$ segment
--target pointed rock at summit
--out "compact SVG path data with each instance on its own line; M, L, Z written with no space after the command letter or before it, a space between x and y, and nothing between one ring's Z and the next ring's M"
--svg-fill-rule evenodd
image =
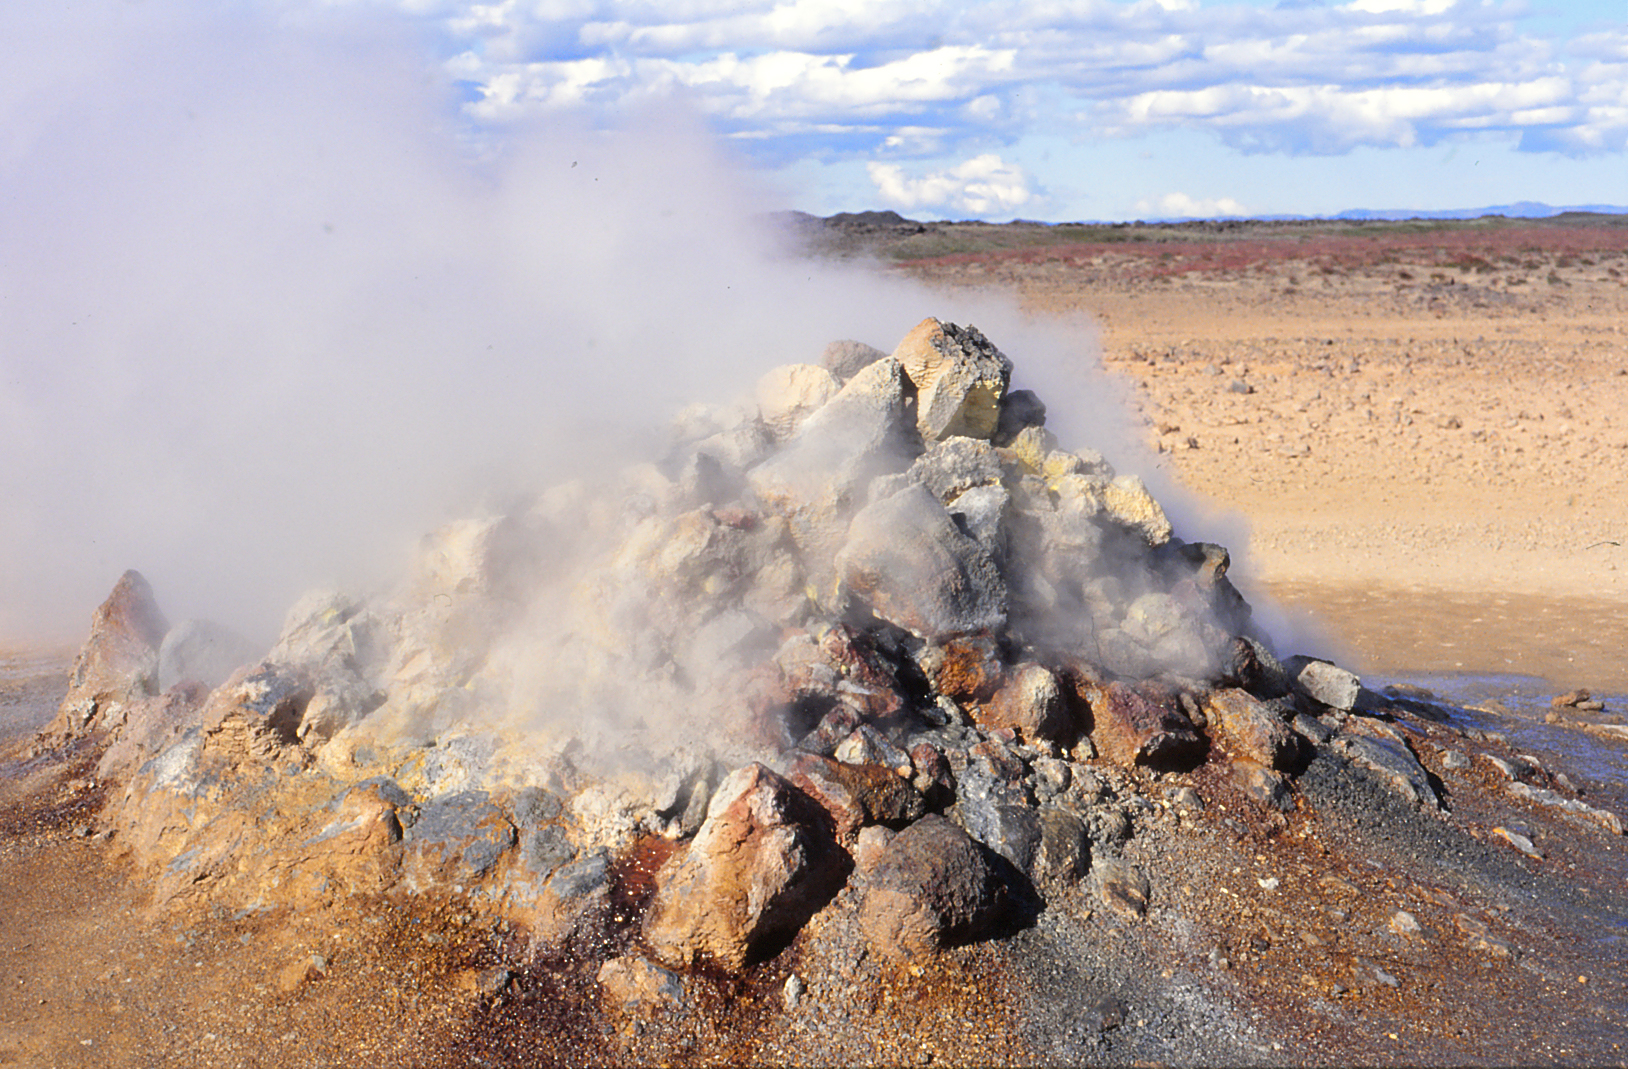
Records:
M957 435L986 440L995 435L1012 370L1012 362L974 327L963 328L928 317L900 342L893 354L918 390L917 423L924 441L937 441Z
M913 484L867 506L854 517L847 543L836 558L837 575L847 592L865 603L876 616L927 640L1001 629L1007 616L1007 584L986 549L963 532L937 498L922 484Z
M126 705L158 692L158 652L169 626L156 602L148 582L138 571L126 570L102 605L95 611L89 637L76 658L70 674L69 689L45 735L62 741L92 731L116 727Z

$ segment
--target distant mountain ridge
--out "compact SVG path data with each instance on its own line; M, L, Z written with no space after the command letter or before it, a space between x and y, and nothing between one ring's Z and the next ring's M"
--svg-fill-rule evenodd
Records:
M1411 219L1473 219L1489 216L1502 216L1512 218L1548 218L1567 213L1628 214L1628 206L1595 204L1557 207L1540 202L1521 201L1512 204L1466 209L1426 210L1391 209L1387 210L1363 209L1347 210L1326 218L1346 220L1368 220L1401 221Z

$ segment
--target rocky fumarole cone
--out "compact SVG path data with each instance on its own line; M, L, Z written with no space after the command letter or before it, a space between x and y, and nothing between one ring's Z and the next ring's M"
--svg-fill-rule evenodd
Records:
M457 521L426 539L417 570L388 598L314 593L294 607L276 647L224 680L187 680L154 694L153 667L164 629L137 579L127 576L100 614L59 727L109 741L99 774L121 785L103 817L119 844L155 876L155 907L200 898L237 907L309 907L354 894L451 895L525 925L538 941L558 940L607 902L620 858L650 835L679 841L637 918L645 953L673 967L742 967L783 947L821 911L853 909L879 952L914 955L1003 930L1012 903L1091 887L1143 909L1148 882L1112 856L1129 827L1114 793L1126 770L1220 764L1259 807L1293 807L1293 777L1314 745L1327 742L1363 693L1355 677L1325 662L1277 659L1254 628L1221 546L1182 542L1142 483L1090 451L1061 450L1033 393L1010 390L1012 362L975 329L926 319L889 355L852 341L831 345L824 363L776 368L743 406L685 410L666 455L603 484L560 483L510 514ZM1353 753L1422 805L1437 801L1409 748L1371 731Z

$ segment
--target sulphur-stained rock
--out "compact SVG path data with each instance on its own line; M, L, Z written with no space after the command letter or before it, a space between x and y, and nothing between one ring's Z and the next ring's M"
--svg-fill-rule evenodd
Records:
M158 666L158 687L161 692L182 682L194 682L211 689L223 682L238 668L259 659L261 652L251 641L225 625L206 620L187 620L173 626L165 635L159 649Z
M431 888L460 888L483 876L516 841L516 831L503 812L484 791L468 791L429 800L419 808L416 818L403 834L403 874L409 890L420 891Z
M1138 764L1160 769L1189 767L1203 757L1208 744L1181 710L1177 694L1152 686L1134 687L1118 681L1104 684L1086 683L1080 692L1089 705L1093 725L1092 738L1101 755L1112 763L1127 767Z
M89 637L77 656L70 672L69 687L47 732L46 737L62 741L88 732L116 727L126 705L158 692L158 650L169 627L144 576L134 570L125 571L105 601L94 612Z
M868 606L875 615L922 638L929 640L999 629L1005 622L1008 592L998 569L984 548L961 531L942 505L926 488L917 484L865 507L854 518L846 544L836 558L836 571L848 593Z
M417 559L418 581L425 591L435 594L512 598L520 594L529 578L533 548L524 526L514 517L496 516L456 520L444 525L423 539Z
M841 389L837 379L827 368L806 364L792 364L775 368L759 379L754 390L761 420L774 440L783 442L793 436L807 417L826 403Z
M923 957L945 946L969 942L989 933L999 922L1007 902L1007 891L981 848L963 830L942 817L930 814L892 837L870 874L861 910L861 923L873 950L887 957Z
M958 435L988 440L995 432L1012 370L1011 361L974 327L963 328L928 317L900 342L893 355L918 389L917 422L923 440L936 441Z
M1103 500L1108 514L1118 523L1137 532L1151 546L1157 547L1168 542L1172 534L1172 527L1162 508L1149 492L1140 478L1134 475L1121 475L1113 480L1104 491Z
M1236 689L1222 689L1205 694L1201 704L1208 721L1223 746L1235 755L1281 771L1292 769L1301 757L1299 738L1284 721L1284 709L1260 701L1245 691Z
M845 875L846 856L821 827L823 813L785 779L755 762L728 775L715 791L705 822L685 853L668 862L657 875L657 889L642 924L645 942L663 962L679 967L705 961L738 970L776 940L794 933L837 889Z
M1026 740L1044 739L1060 742L1073 733L1074 727L1069 716L1062 689L1053 673L1041 665L1027 663L1013 668L1007 681L980 713L979 722L994 727L1010 727Z
M297 744L300 725L314 691L307 673L289 666L264 662L239 669L223 684L210 694L198 719L203 733L204 754L209 760L231 766L272 763Z
M1356 675L1325 660L1296 655L1283 662L1296 691L1322 704L1338 710L1349 711L1355 707L1361 690L1360 680Z

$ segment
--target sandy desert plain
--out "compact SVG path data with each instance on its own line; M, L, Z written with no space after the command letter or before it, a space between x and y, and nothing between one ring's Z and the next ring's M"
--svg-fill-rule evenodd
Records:
M1120 227L908 223L882 214L821 223L822 255L867 256L936 287L1008 291L1037 315L1088 316L1100 328L1105 367L1122 377L1161 465L1199 499L1246 517L1251 535L1236 567L1245 591L1271 595L1299 629L1319 630L1347 664L1379 681L1458 674L1536 676L1540 692L1586 687L1612 697L1607 712L1621 719L1628 655L1628 219L1603 217L1427 223L1239 223ZM15 761L20 737L49 716L62 689L67 653L15 653L5 657L0 790L0 1066L160 1066L565 1064L660 1048L585 1036L568 998L588 996L588 981L565 981L522 1019L484 991L503 939L456 909L360 909L310 917L151 916L142 887L88 830L101 796L75 761ZM1266 1039L1214 1049L1226 1062L1624 1062L1621 979L1581 973L1613 951L1565 946L1565 924L1533 925L1526 971L1450 950L1385 966L1403 979L1346 990L1318 973L1316 996L1352 1005L1343 1024L1304 1019L1300 972L1273 959L1258 935L1239 934L1235 982L1254 985ZM1095 1047L1045 1046L1072 1025L1015 1022L1006 1000L1035 999L995 949L917 968L866 996L898 1027L898 1047L828 1046L774 1023L786 968L771 964L740 984L698 992L714 1022L680 1061L754 1063L826 1049L832 1061L1015 1063L1061 1057L1146 1064L1207 1060L1204 1036L1141 1044L1134 1018ZM1414 890L1409 873L1381 849L1334 881L1386 914L1404 903L1433 930L1451 930L1453 910L1471 911L1472 891ZM1133 955L1099 1015L1136 1015L1157 978L1137 979ZM1483 908L1480 917L1546 917L1538 905ZM1298 871L1313 874L1330 845L1297 848ZM1587 865L1586 836L1553 865ZM1315 935L1281 953L1314 956ZM1490 991L1505 1001L1497 1013L1482 1012Z
M1628 688L1628 219L1584 216L1543 221L1488 219L1473 222L1229 224L1033 230L966 224L918 233L869 230L867 240L904 271L937 286L1003 288L1039 314L1086 314L1099 325L1106 367L1130 379L1147 437L1176 479L1198 495L1247 518L1252 537L1240 556L1243 570L1283 605L1320 624L1355 668L1382 673L1436 671L1528 673L1566 687Z

